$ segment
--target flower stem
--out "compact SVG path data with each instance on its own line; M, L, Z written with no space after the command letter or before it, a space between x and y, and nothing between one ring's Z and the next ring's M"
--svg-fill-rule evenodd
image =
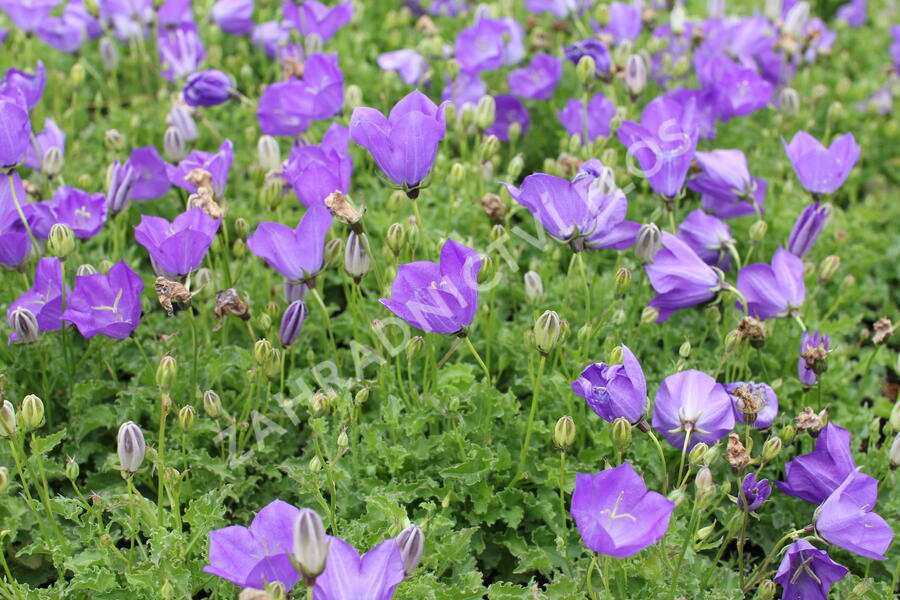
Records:
M671 594L674 599L677 591L677 586L687 549L693 538L700 519L700 511L697 510L697 502L695 498L692 508L690 525L686 532L675 568L672 581Z
M685 457L687 453L687 449L690 443L691 433L692 435L692 429L688 429L686 432L682 450L679 465L678 478L677 476L676 482L681 482L684 468L685 461Z
M658 439L652 431L648 428L647 433L656 447L659 456L663 479L663 494L666 494L668 490L669 478L665 456L662 448Z
M158 451L159 463L157 475L158 475L158 503L157 507L158 513L158 521L161 526L163 525L164 501L164 482L165 460L165 432L167 416L166 398L166 394L162 393L160 399L160 418L158 438ZM129 478L129 485L131 485Z
M596 595L592 583L592 575L597 563L597 557L598 556L594 555L590 563L587 571L586 580L586 585L588 594L592 600L596 600Z
M486 382L489 386L491 383L491 376L487 366L484 362L468 336L465 337L465 341L474 357L479 364L483 370L486 378Z
M788 540L805 532L805 529L791 531L781 538L765 558L763 562L756 570L747 583L743 588L745 594L751 589L764 574L769 564L774 557L781 549Z
M563 553L565 558L567 546L567 515L565 507L565 502L564 483L566 471L565 461L566 451L560 451L560 467L558 483L559 491L559 497L561 520L561 532L563 543Z
M527 424L525 439L521 451L516 473L509 485L511 486L519 480L524 471L526 458L533 427L533 424L537 409L541 384L546 363L546 356L541 355L537 374L532 392L532 398L531 407Z
M328 336L332 349L332 356L337 357L337 349L332 327L330 316L323 300L317 288L311 288L310 291L323 313Z

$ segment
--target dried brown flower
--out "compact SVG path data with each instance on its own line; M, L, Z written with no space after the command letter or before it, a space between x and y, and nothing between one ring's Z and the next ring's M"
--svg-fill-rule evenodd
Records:
M157 294L159 303L164 309L169 317L174 317L174 312L173 301L183 305L189 305L192 297L190 293L184 285L176 281L169 280L160 276L155 280L154 287Z
M245 321L251 319L248 305L241 299L237 290L232 288L217 292L215 311L214 313L218 321L213 331L220 329L224 322L224 318L228 316L238 317Z
M742 443L738 434L733 433L729 435L725 457L731 466L735 469L741 469L747 466L750 462L750 454Z

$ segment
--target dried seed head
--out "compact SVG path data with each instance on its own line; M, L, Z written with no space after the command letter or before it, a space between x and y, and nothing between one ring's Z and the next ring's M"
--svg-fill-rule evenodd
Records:
M741 469L747 466L750 462L750 455L748 451L741 442L739 435L733 433L728 436L728 442L725 456L730 465L735 469Z

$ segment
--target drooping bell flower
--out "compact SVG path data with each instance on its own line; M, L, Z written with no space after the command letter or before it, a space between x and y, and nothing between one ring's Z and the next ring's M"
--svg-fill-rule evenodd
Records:
M209 564L203 568L204 572L224 579L242 588L264 589L267 583L282 583L288 592L299 582L300 574L292 565L290 557L292 551L294 526L301 510L281 500L275 500L260 510L248 527L232 526L210 531Z
M562 74L562 64L561 59L544 53L537 53L527 67L511 71L508 75L508 81L511 94L525 98L540 100L549 99L553 94Z
M455 57L463 71L478 72L492 70L518 63L524 56L524 30L516 20L510 17L495 19L482 17L472 26L460 32L456 39Z
M211 69L192 74L188 78L183 90L183 96L186 103L190 106L217 106L229 100L235 93L234 86L230 76L219 70Z
M101 22L107 27L112 27L118 40L124 44L140 36L146 36L155 13L153 0L130 0L126 2L119 0L100 0L98 3Z
M306 131L312 121L326 119L339 113L343 104L343 75L338 63L338 55L313 54L304 63L304 73L302 81L296 78L270 85L265 89L259 101L257 116L262 132L270 135L283 135L296 136Z
M826 551L817 549L806 540L800 539L791 544L787 550L776 574L773 578L783 589L782 599L827 600L831 585L842 579L849 572L846 568L832 560Z
M709 56L699 53L695 57L695 66L702 88L714 90L717 116L721 121L726 122L735 117L746 116L768 105L774 87L754 69L736 63L726 55L719 53Z
M283 175L291 185L301 202L308 208L315 206L324 207L324 200L330 194L336 191L349 194L353 163L348 151L349 129L337 123L333 123L326 132L319 145L295 146L292 150L289 158L284 167Z
M0 173L0 264L15 268L21 266L31 252L31 244L27 230L14 201L17 200L27 220L29 212L27 197L21 178L14 172L10 174ZM15 194L15 200L13 198L13 189Z
M62 272L60 259L44 257L38 260L35 271L34 282L31 288L10 303L7 313L7 319L11 326L13 312L18 309L23 308L31 312L35 317L40 331L55 331L62 327L61 317L63 308L62 291ZM10 342L18 340L17 334L13 333L9 337Z
M608 422L612 422L619 418L624 418L634 425L644 420L648 402L646 381L641 365L628 347L622 345L623 361L621 365L608 365L604 363L595 363L585 368L578 379L572 383L573 391L586 400L589 407L599 416Z
M66 136L65 132L60 129L52 119L46 118L45 123L44 130L35 136L35 140L36 144L29 145L24 165L35 170L41 170L44 158L50 148L57 148L63 157L65 153L65 146Z
M738 422L751 425L760 429L765 429L771 426L777 416L779 407L776 393L770 386L764 383L746 382L725 383L725 388L733 403L734 415Z
M861 152L851 132L836 138L827 149L818 140L803 130L794 135L790 144L782 140L788 157L801 184L810 192L816 194L828 194L840 188L859 159Z
M94 236L103 228L107 217L107 205L106 198L103 194L97 193L92 194L79 189L67 186L60 186L55 191L52 200L27 205L26 213L31 212L30 222L34 235L41 239L47 239L53 225L57 223L64 224L71 228L75 236L82 239L86 239Z
M814 512L813 523L817 535L826 541L861 556L876 560L887 560L884 555L893 538L892 528L881 516L873 511L877 501L878 480L861 472L857 466Z
M677 450L685 447L688 451L699 442L703 442L711 446L720 440L734 428L734 417L731 400L724 387L708 374L697 370L686 370L666 377L661 384L655 396L652 424Z
M428 69L428 64L423 56L411 49L402 49L378 55L377 63L380 68L386 71L396 71L404 82L408 85L413 86L417 86L423 83L425 75Z
M553 237L569 243L574 250L610 248L619 250L631 247L634 243L640 224L625 220L627 201L623 191L608 183L606 169L599 160L593 159L583 164L571 182L563 178L540 173L530 175L524 179L521 189L504 182L512 198L528 209L535 218Z
M268 57L282 61L289 59L302 61L304 54L303 45L297 41L292 39L293 26L289 22L268 21L254 27L251 34L251 40L254 45L264 50Z
M194 23L193 14L191 8L192 0L164 0L157 10L157 20L160 27L175 27L181 25L190 24Z
M641 7L637 3L631 2L628 3L615 1L609 5L609 23L600 31L611 34L617 46L626 40L635 41L639 36L643 27L642 12Z
M611 123L616 111L615 105L601 93L597 93L588 101L587 118L587 136L591 143L601 136L606 137L611 133ZM583 101L573 98L567 101L565 108L559 111L558 116L567 133L579 137L584 144L584 125L585 113Z
M178 130L185 143L192 143L198 139L199 134L193 114L194 109L182 103L177 103L171 109L167 115L166 120L167 125Z
M17 165L22 162L31 146L31 130L29 110L22 92L16 87L4 86L0 91L0 134L0 169L7 169Z
M570 511L585 545L592 551L618 558L631 556L662 539L666 534L675 504L662 495L648 489L641 476L637 474L629 462L616 467L610 468L595 474L577 473Z
M426 332L452 334L458 333L471 323L475 316L478 303L478 275L483 260L474 250L449 238L441 248L440 263L421 261L401 265L391 289L391 299L384 298L380 300L388 309L411 325Z
M499 95L495 98L495 121L484 131L486 135L495 135L501 141L507 142L511 140L511 128L516 124L520 136L527 132L530 125L531 119L527 109L515 96L507 95Z
M197 269L202 262L221 224L221 219L213 219L201 208L197 207L182 213L171 222L159 217L143 215L140 224L135 227L135 240L147 249L156 272L163 277L185 275Z
M664 97L658 97L649 103L643 111L640 124L624 120L616 133L630 155L636 158L643 173L656 193L667 198L673 198L679 194L692 161L698 138L696 103L693 99L684 105Z
M825 226L828 216L828 209L817 202L804 208L794 225L789 238L787 246L788 252L800 258L804 257L815 243Z
M805 386L812 386L816 384L818 380L818 376L817 371L820 365L826 365L825 360L830 350L830 338L827 334L823 334L818 331L811 333L805 330L802 335L799 353L798 368L798 377L801 383Z
M168 164L159 154L155 147L151 146L134 148L127 162L133 171L134 183L130 195L131 200L140 201L158 198L166 194L171 186L167 172Z
M658 293L648 304L660 312L656 322L664 322L676 311L707 302L715 297L718 292L725 288L719 274L708 265L686 244L670 233L662 232L662 248L653 257L653 262L645 265L645 270L653 287Z
M110 267L108 274L77 275L74 289L66 298L66 308L61 319L75 325L83 337L90 338L99 335L119 339L128 337L138 325L141 317L141 295L145 285L140 276L130 269L123 260Z
M843 19L850 27L855 28L861 27L865 24L867 16L867 0L852 0L838 8L836 15L836 19Z
M66 8L62 16L47 16L41 23L36 31L37 37L52 47L60 51L72 54L79 51L88 38L85 22L80 16L72 13Z
M299 7L293 2L287 2L283 3L284 18L293 25L298 32L305 37L315 35L319 37L324 44L332 37L346 24L352 19L353 13L352 2L345 2L332 7L327 6L315 0L305 0Z
M196 193L196 185L184 179L191 171L198 168L209 172L212 178L215 195L220 198L224 192L229 172L233 159L233 146L230 140L225 140L215 154L196 150L191 152L176 166L166 164L166 171L171 184L184 189L191 193Z
M218 0L213 6L210 12L211 18L220 28L223 32L233 35L246 35L252 31L254 24L252 16L254 7L254 0Z
M753 512L762 506L771 494L772 489L768 479L763 479L757 480L756 473L746 473L742 481L740 490L737 497L737 504L740 509L749 512Z
M794 458L785 465L785 482L775 482L780 491L788 495L797 497L814 504L822 504L831 494L856 468L850 447L850 432L829 422L817 437L814 451Z
M361 556L353 546L336 537L329 537L329 549L324 571L316 579L313 591L313 600L391 600L396 588L405 576L404 563L397 540L392 538L382 542Z
M476 105L483 96L487 95L487 87L485 83L478 72L460 71L456 79L451 81L448 75L445 79L445 85L442 95L442 101L450 101L456 106L457 111L461 111L466 105Z
M559 19L563 19L571 15L579 14L591 6L591 0L525 0L525 8L534 14L549 13Z
M412 194L417 195L417 189L429 173L436 157L439 143L444 137L446 129L443 102L439 107L418 90L414 90L395 105L387 118L378 110L367 107L359 107L354 110L350 120L350 135L355 143L368 149L378 166L389 179Z
M766 182L759 178L750 176L744 154L740 149L721 149L708 152L697 151L694 157L704 171L688 179L687 185L690 190L700 193L702 205L704 209L723 219L762 213L767 186Z
M759 263L748 265L740 269L737 278L737 287L746 301L748 313L757 319L784 318L796 313L805 300L804 265L801 259L780 247L776 251L771 264Z
M597 78L608 73L612 64L612 60L608 47L602 41L592 38L577 42L569 46L564 48L564 55L572 64L577 65L583 56L589 56L593 59L595 66L595 71Z
M268 265L284 276L287 281L293 283L310 282L321 269L324 256L325 237L333 222L331 212L323 207L314 206L309 208L297 227L293 229L280 223L264 222L259 224L254 234L247 239L248 248L256 255L265 260Z
M50 14L53 9L63 1L61 0L0 0L0 9L2 9L17 28L27 33L34 32Z
M731 256L729 248L733 248L735 243L729 226L714 216L708 214L701 209L694 209L678 227L677 237L691 248L701 260L710 265L728 271L731 266Z
M157 44L161 67L161 76L168 81L173 82L196 72L206 56L206 52L199 34L199 29L195 23L186 23L172 27L160 27Z

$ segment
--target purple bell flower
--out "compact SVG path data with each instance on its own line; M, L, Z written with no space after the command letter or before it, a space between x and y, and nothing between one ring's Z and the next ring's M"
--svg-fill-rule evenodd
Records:
M103 194L97 193L92 194L79 189L67 186L62 186L56 189L52 200L27 205L26 213L31 212L30 222L34 235L41 239L47 239L52 226L57 223L64 224L70 227L76 237L83 239L91 238L101 230L106 222L107 214L106 198Z
M333 123L326 132L320 145L296 146L292 149L290 156L284 167L283 175L292 186L301 202L308 208L315 206L324 207L324 200L330 194L337 191L349 194L353 163L348 151L349 129L337 123Z
M147 249L157 274L165 276L185 275L197 269L202 262L221 224L221 219L214 219L198 207L180 214L171 223L162 217L143 215L140 224L135 227L135 240Z
M195 73L188 78L183 90L184 101L190 106L216 106L222 104L232 98L235 93L234 86L229 75L219 70L212 69Z
M165 0L157 11L157 18L159 26L164 27L175 27L194 23L193 14L191 8L192 0Z
M352 2L345 2L332 8L314 0L306 0L299 7L290 0L283 4L284 18L291 23L300 34L305 37L316 35L320 38L322 42L326 42L351 20L353 15Z
M195 150L191 152L176 166L166 164L166 171L171 184L186 190L190 193L196 193L196 188L194 184L184 179L195 168L203 169L211 173L215 195L220 198L224 192L229 172L233 159L233 146L230 140L225 140L215 154Z
M321 270L324 256L325 237L333 222L331 211L314 206L308 209L306 213L295 229L279 223L266 222L260 223L254 234L247 239L248 248L256 255L264 259L268 265L284 276L287 281L297 283L312 279Z
M254 27L251 34L251 40L254 45L263 49L270 58L281 60L289 59L302 60L304 56L303 44L291 39L293 28L289 22L269 21Z
M751 177L748 170L746 159L742 151L734 149L721 149L708 152L696 152L694 157L704 171L690 178L687 183L688 188L701 194L701 201L704 209L723 219L755 214L758 210L762 214L767 185L765 181L756 177Z
M337 537L329 537L329 549L324 571L317 577L313 591L313 600L391 600L396 588L405 576L403 557L396 539L391 538L382 542L361 556L354 547Z
M66 136L65 132L60 129L52 119L46 118L45 123L44 130L35 136L35 143L29 146L25 160L24 165L35 170L41 170L44 157L50 148L57 148L64 157Z
M495 120L492 125L485 129L484 133L488 135L496 135L500 141L508 142L511 138L510 133L510 129L513 124L519 125L520 136L527 132L531 121L530 116L525 106L515 96L507 95L499 95L495 97L495 105L496 109Z
M817 202L804 208L797 220L791 232L787 246L787 251L800 258L804 257L810 250L824 228L828 217L828 209Z
M392 181L408 190L415 190L429 173L436 157L439 143L444 137L446 129L444 113L445 103L439 107L418 90L414 90L395 105L387 118L378 110L367 107L359 107L354 110L350 120L350 135L355 143L368 149L380 169Z
M11 186L15 190L15 194L26 220L30 211L30 204L26 204L27 198L21 178L14 172L10 174L0 173L0 264L15 268L21 266L31 252L31 243L27 231L14 202L11 192Z
M257 116L263 133L270 135L281 135L296 136L306 131L312 121L326 119L339 113L343 104L343 75L339 66L337 54L312 54L305 63L303 80L294 79L269 85L263 93L259 101Z
M450 81L449 76L445 79L446 83L442 95L442 101L450 101L455 105L458 111L467 105L476 105L481 98L487 94L487 88L479 73L475 72L461 71L455 81Z
M814 504L822 504L831 494L856 468L850 447L850 432L829 422L816 439L814 451L794 458L785 465L785 482L775 482L780 491L787 495L797 497Z
M199 134L196 123L193 116L194 109L182 103L179 103L174 105L167 115L166 120L167 125L178 130L186 143L189 144L197 140Z
M18 88L6 86L0 89L0 132L0 169L7 169L15 166L22 162L31 147L31 129L29 111L24 96Z
M764 429L771 427L778 413L779 407L776 393L770 386L764 383L746 382L725 383L725 389L733 403L733 410L735 418L742 424L748 422L745 413L745 406L751 410L751 414L755 415L752 425L757 428ZM752 400L753 406L747 406L747 396ZM752 414L752 410L759 411Z
M510 184L504 183L512 198L527 208L548 232L557 239L568 242L574 250L610 248L619 250L631 247L634 243L640 224L625 220L628 200L620 189L603 189L601 178L604 167L596 158L583 164L572 181L550 175L540 173L529 175L523 182L521 189Z
M411 325L426 332L452 334L458 333L471 323L475 316L478 304L478 275L483 260L474 250L449 238L442 246L439 263L420 261L401 265L391 289L391 298L380 300L388 309Z
M714 90L717 116L724 123L735 117L746 116L768 105L774 87L752 68L739 65L723 54L717 54L711 57L700 54L695 54L695 64L698 77L703 88Z
M833 192L842 186L860 156L860 149L851 133L845 134L835 139L827 149L816 139L808 133L800 131L793 138L789 144L783 140L785 150L797 176L804 188L815 194L827 194Z
M549 13L559 19L563 19L571 15L579 14L591 7L591 0L525 0L525 8L534 14Z
M589 407L599 416L608 422L612 422L619 418L624 418L634 425L644 419L648 403L646 380L641 365L628 347L622 345L623 364L610 366L604 363L595 363L585 368L578 379L572 383L572 390L587 401Z
M562 74L562 60L545 53L537 53L527 67L511 71L508 75L508 81L511 94L525 98L540 100L549 99L553 94Z
M812 386L816 384L818 380L818 376L804 357L804 354L813 349L820 349L824 350L826 354L830 351L830 337L826 334L822 334L816 331L811 334L805 330L802 335L799 353L800 357L798 361L798 377L801 383L805 386Z
M425 75L428 69L428 64L423 56L411 49L403 49L381 54L377 60L378 66L385 71L396 71L404 82L408 85L413 86L417 86L423 83Z
M16 309L23 308L29 310L36 318L40 331L52 331L59 330L62 326L63 299L62 294L62 270L59 258L44 258L38 260L36 267L33 286L11 303L7 312L7 321L11 326L13 313ZM16 334L12 333L9 338L10 342L18 340Z
M737 504L740 509L749 512L753 512L762 506L771 494L772 489L768 479L764 479L756 480L756 473L747 473L742 480L742 495L740 492L737 497Z
M891 43L889 47L889 51L895 72L900 74L900 25L894 25L890 27Z
M128 43L131 39L146 35L154 18L154 7L153 0L99 0L99 13L101 22L107 27L112 27L118 40L123 43Z
M293 568L290 557L293 547L293 528L301 510L281 500L275 500L260 510L248 528L241 526L230 526L210 532L209 564L203 568L204 572L224 579L240 587L263 590L266 584L281 582L289 592L298 582L301 574Z
M61 17L49 16L42 21L36 32L37 37L50 46L62 52L73 54L79 51L88 38L84 20L80 16L73 14L66 10Z
M702 209L694 209L679 226L677 236L691 248L701 260L710 265L728 271L731 266L731 255L728 249L733 247L735 243L729 226L714 216L706 214Z
M606 75L609 71L612 64L611 56L608 47L602 41L592 38L577 42L569 46L564 48L564 56L576 66L583 56L590 56L594 61L597 76Z
M666 377L661 384L655 396L652 424L676 449L683 449L687 433L691 433L686 447L689 452L700 441L712 446L734 429L735 423L731 400L723 386L715 381L709 374L696 370L686 370Z
M570 511L585 545L592 551L619 558L631 556L662 539L666 534L675 504L656 491L650 491L629 462L594 474L577 473Z
M653 287L658 293L648 305L659 310L658 322L664 322L676 311L712 300L723 287L719 274L699 258L689 246L672 234L663 231L662 236L662 247L653 258L653 262L644 266Z
M134 148L127 163L133 171L134 182L130 195L130 200L139 201L159 198L167 193L171 186L167 171L170 166L159 154L155 147L151 146Z
M590 142L594 141L600 136L606 137L610 135L611 131L610 125L616 111L615 105L601 93L596 93L588 103L587 118L587 134ZM565 108L559 111L558 116L566 131L570 135L577 135L583 144L585 112L583 102L575 97L567 101Z
M34 32L49 16L52 10L63 1L61 0L0 0L0 9L6 12L9 18L17 28L25 32Z
M783 600L799 599L804 600L827 600L830 586L844 577L849 572L846 568L832 560L826 551L817 549L804 539L796 541L788 547L777 572L773 579L783 588Z
M771 318L785 318L796 312L805 300L804 265L801 259L780 247L776 251L771 264L757 263L740 268L737 278L737 287L747 302L749 314L758 319L765 320Z
M67 307L61 318L75 325L83 337L91 338L99 334L112 338L121 339L129 336L138 325L141 317L141 295L145 285L140 276L130 269L124 261L120 261L111 267L108 274L99 273L90 275L77 276L74 290L66 297Z
M861 556L876 560L886 560L884 554L893 539L893 531L889 524L873 510L877 501L878 480L861 472L857 466L814 512L813 523L817 534L826 541Z
M861 27L865 24L867 16L867 0L852 0L838 8L836 15L836 19L843 19L850 27L855 28Z
M524 31L521 25L511 17L499 18L501 19L480 18L475 25L461 31L456 38L455 57L463 71L478 72L498 69L502 67L517 64L524 56Z
M641 169L655 192L667 198L674 198L681 190L692 161L698 138L696 104L693 100L684 105L664 97L659 97L650 102L643 111L640 124L624 120L617 132L619 139L631 156L636 157Z
M434 16L439 16L456 17L468 11L469 7L467 3L463 0L433 0L428 7L428 13Z
M161 76L168 81L173 82L194 73L199 67L206 55L197 25L193 23L186 23L174 27L160 28L157 44L161 67Z
M254 24L252 17L254 6L254 0L218 0L211 10L210 15L212 19L220 28L223 32L233 35L246 35L252 31Z
M602 31L611 35L617 45L626 40L634 41L638 38L642 30L643 24L641 7L635 2L628 3L615 1L609 5L609 23Z

